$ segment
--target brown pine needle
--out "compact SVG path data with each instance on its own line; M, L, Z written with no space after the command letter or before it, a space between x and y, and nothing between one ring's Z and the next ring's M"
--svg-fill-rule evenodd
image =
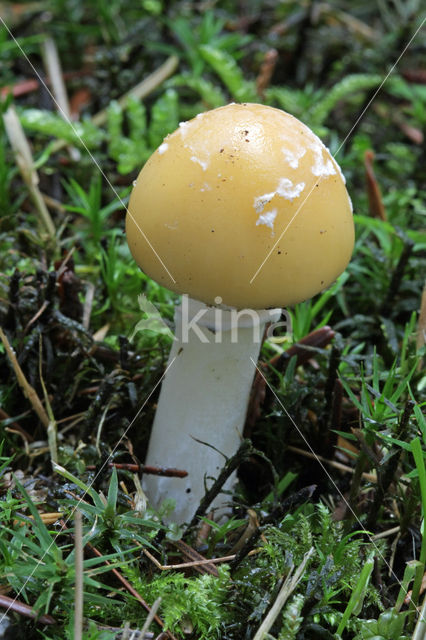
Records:
M39 513L40 518L44 524L48 525L52 524L56 522L60 519L64 517L64 514L60 512L51 512L49 513ZM33 515L29 515L25 517L29 519L29 520L33 520ZM20 523L23 527L24 523L25 522L21 521L20 522ZM20 521L14 521L14 525L15 524Z
M135 598L145 609L150 614L151 608L139 593L121 573L115 568L111 568L111 571L123 585L128 592L135 597ZM86 546L92 553L98 557L102 557L101 552L95 547L89 543L87 543ZM154 619L161 628L163 628L164 624L157 614L155 614ZM169 631L166 631L170 640L176 640L175 636ZM111 564L108 560L103 560L107 566Z
M386 221L387 217L380 188L375 175L373 167L374 153L372 150L366 150L364 157L365 170L366 174L367 192L368 197L370 214L374 217Z
M0 595L0 607L6 609L6 613L10 610L24 617L34 620L37 624L48 625L56 624L56 620L51 616L47 614L40 615L32 607L20 601L15 598L11 598L5 595Z
M144 554L151 560L156 567L162 571L171 570L178 570L186 568L194 568L200 566L211 564L217 564L232 561L236 556L236 554L210 559L195 560L190 562L168 565L162 565L147 549L143 549ZM258 549L254 549L247 554L249 556L257 554L259 551Z
M355 470L351 467L339 462L327 459L322 456L312 452L306 451L300 448L289 445L287 448L288 450L299 454L314 460L318 460L331 466L342 471L353 474ZM371 482L377 482L377 477L375 473L370 473L364 472L362 475L363 478Z
M43 425L48 429L50 421L47 413L41 402L37 393L27 380L18 362L14 351L1 327L0 328L0 338L5 348L6 352L16 376L18 382L24 394L28 399Z

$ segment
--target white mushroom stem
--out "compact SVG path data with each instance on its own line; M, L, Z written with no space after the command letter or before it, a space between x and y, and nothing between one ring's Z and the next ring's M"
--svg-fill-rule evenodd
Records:
M228 458L235 454L241 442L250 391L260 348L266 324L279 320L281 310L238 310L208 307L185 296L175 313L176 335L169 358L169 367L163 381L146 460L147 465L185 469L189 475L183 479L145 475L143 482L149 501L157 507L167 498L172 498L177 506L169 520L181 523L190 521L206 491L218 475ZM230 497L220 493L211 506L222 511ZM230 490L235 482L235 473L222 489Z

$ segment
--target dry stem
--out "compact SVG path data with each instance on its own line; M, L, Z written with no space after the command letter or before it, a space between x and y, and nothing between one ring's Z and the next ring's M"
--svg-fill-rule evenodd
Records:
M26 184L42 222L51 240L56 244L56 232L55 227L42 195L38 186L39 179L37 172L34 167L34 163L30 147L17 114L15 109L12 104L3 115L6 132L16 157L16 161L24 181Z
M313 547L304 555L304 559L295 572L293 576L291 570L286 578L279 592L275 602L254 636L253 640L264 640L275 621L288 598L294 590L301 578L307 563L314 552L314 548Z

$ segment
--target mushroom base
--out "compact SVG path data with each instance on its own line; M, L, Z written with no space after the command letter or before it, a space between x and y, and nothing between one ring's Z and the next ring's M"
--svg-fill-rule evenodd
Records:
M146 460L147 465L184 469L189 473L185 479L153 476L144 476L143 486L151 503L158 508L165 499L173 499L177 507L168 520L181 523L191 520L203 496L223 467L226 459L235 454L241 441L250 391L266 323L278 320L281 310L256 311L247 309L240 311L208 308L202 304L184 297L182 306L177 308L175 316L176 336L169 358L168 369L163 382ZM222 492L211 505L217 517L230 506L231 496ZM223 487L223 492L232 490L236 478L235 473Z

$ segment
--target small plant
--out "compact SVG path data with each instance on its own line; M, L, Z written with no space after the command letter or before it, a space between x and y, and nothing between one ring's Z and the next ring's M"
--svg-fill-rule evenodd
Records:
M80 510L88 519L93 521L95 525L91 530L92 540L98 538L105 544L109 544L120 554L128 553L130 549L134 549L134 541L144 546L150 546L150 541L161 527L159 523L152 518L145 518L139 514L131 512L122 512L118 504L118 480L116 468L113 469L106 497L94 490L91 485L87 485L75 476L57 465L56 469L63 477L73 482L84 492L83 497L87 494L91 497L93 504L88 503L82 498L76 505L75 501L69 503Z
M137 308L137 295L140 290L141 279L133 265L123 260L123 256L129 253L126 247L123 247L118 241L116 233L113 233L110 240L106 242L97 257L100 273L105 289L104 302L96 311L99 315L108 309L115 311L122 312Z
M95 247L99 247L102 239L113 233L112 229L108 229L108 220L113 212L122 209L127 196L123 193L121 198L114 198L109 204L102 206L102 182L101 177L98 173L91 181L88 192L72 178L69 183L63 183L72 204L66 205L66 209L71 212L79 214L87 221L88 227L88 233L84 233L82 240L86 243L88 242ZM79 225L76 225L78 230Z
M184 16L174 17L167 21L168 25L176 39L177 39L182 49L177 49L169 45L166 47L162 44L161 49L170 52L177 52L187 60L191 68L192 75L196 77L200 77L205 69L205 64L202 52L202 47L207 45L213 47L217 51L225 52L229 55L242 55L238 53L251 41L250 36L239 33L224 33L225 21L209 11L205 11L203 15L194 27L194 23L189 18Z
M73 600L75 578L74 569L74 550L68 541L58 542L58 534L50 532L41 517L30 497L22 485L15 479L17 487L24 499L33 521L32 525L29 518L16 513L16 524L3 528L1 549L2 555L2 573L17 595L22 595L28 601L33 601L34 609L40 613L54 613L61 602ZM84 561L84 577L87 601L93 604L103 605L111 603L101 592L107 592L112 590L94 577L110 570L110 566L105 565L105 560L114 561L123 556L122 552L109 554L99 558L92 558ZM85 537L84 544L91 536L90 530Z

